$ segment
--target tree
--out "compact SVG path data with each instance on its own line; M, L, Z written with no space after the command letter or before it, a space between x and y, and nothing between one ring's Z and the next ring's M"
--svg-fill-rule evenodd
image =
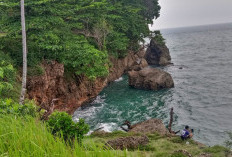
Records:
M140 46L139 43L149 36L150 31L148 25L151 24L153 19L158 17L160 7L157 0L69 0L27 0L25 3L26 10L25 15L27 19L26 23L27 41L27 46L30 51L27 55L28 59L28 67L36 66L45 60L54 60L65 65L65 70L76 74L85 76L92 79L99 77L106 77L109 71L109 65L108 55L113 55L119 57L127 56L128 50L138 51ZM18 4L18 0L1 0L0 7L0 25L1 31L7 35L0 38L0 50L10 55L18 67L22 65L21 40L21 34L20 29L21 25L19 20L20 16L20 8Z
M22 84L21 93L20 97L19 104L24 104L24 102L26 91L26 87L27 71L27 49L26 38L26 34L25 21L24 0L21 0L21 18L22 34L22 39L23 55L23 69Z

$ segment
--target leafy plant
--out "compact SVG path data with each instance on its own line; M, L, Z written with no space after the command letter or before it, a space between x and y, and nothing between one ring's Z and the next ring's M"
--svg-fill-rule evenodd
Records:
M0 96L5 96L11 91L12 91L15 80L16 75L16 71L11 63L10 58L6 55L0 52L0 59L1 57L0 66Z
M36 117L38 115L37 111L37 107L33 101L29 101L27 100L24 105L20 105L12 100L13 99L5 99L1 100L0 98L0 113L3 114L12 114L20 116L28 116L28 115L32 117Z
M151 34L154 34L154 37L151 38L153 39L159 44L162 46L164 46L166 44L165 41L165 40L162 35L160 31L155 31Z
M71 141L75 139L76 137L78 140L80 144L84 136L84 134L88 133L89 129L89 127L82 118L81 120L80 118L79 122L76 123L73 121L71 116L65 112L54 112L50 117L48 121L47 122L49 128L50 128L53 135L59 136L63 137L65 141Z

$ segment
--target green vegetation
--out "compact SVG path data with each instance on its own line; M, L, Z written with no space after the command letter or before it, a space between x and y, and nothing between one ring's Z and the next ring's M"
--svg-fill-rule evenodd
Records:
M113 157L116 156L121 156L125 153L123 151L105 150L102 148L97 147L93 144L89 145L88 148L91 148L92 151L86 151L85 147L79 146L77 142L74 141L74 145L72 147L66 144L62 139L58 137L54 137L47 128L45 124L31 117L24 118L24 117L9 115L9 114L5 115L0 115L0 156L9 156L13 157L24 156L24 157L31 156L41 157L48 156L76 157L99 156Z
M78 136L71 141L67 141L73 143L67 143L65 136L69 137L74 134L79 135L83 138L83 133L86 133L88 127L81 119L79 123L75 124L72 120L70 116L65 113L54 113L51 117L50 121L46 123L39 120L39 114L37 111L38 109L32 101L26 102L25 105L19 105L18 103L14 103L11 99L6 99L4 100L0 99L0 156L34 156L38 157L51 156L78 157L97 156L113 156L121 156L127 152L123 151L108 150L102 147L97 147L94 143L87 146L79 144L80 138L78 140ZM54 136L54 128L56 132L57 131L64 136ZM78 134L71 132L72 128L79 133ZM66 129L60 125L62 122ZM72 125L69 125L71 119Z
M165 40L162 35L160 31L154 31L153 33L152 31L152 36L154 37L150 37L153 39L159 44L162 46L164 46L166 44L165 41Z
M232 149L232 132L228 132L229 138L229 140L225 141L226 146L231 149Z
M72 74L83 75L93 80L99 77L107 76L110 65L108 60L108 56L123 57L127 54L128 50L137 51L139 48L139 43L146 37L150 36L150 32L148 28L148 24L152 24L152 20L159 17L160 7L157 0L67 0L25 0L28 50L29 76L37 76L45 74L41 64L44 60L49 62L54 60L64 64L67 72ZM36 156L40 157L49 156L79 157L84 156L131 156L184 157L186 155L175 150L186 150L194 156L197 156L203 152L208 153L216 157L226 156L230 153L228 149L221 146L207 147L202 148L191 139L188 145L178 137L174 137L162 136L156 133L148 135L149 139L149 144L145 146L139 146L138 150L114 150L104 145L107 141L121 137L134 136L140 136L140 134L126 133L118 131L113 133L101 134L96 133L90 136L83 137L89 130L88 125L82 119L77 123L73 122L71 116L66 113L60 112L56 112L52 114L47 122L39 121L41 114L33 101L26 101L24 105L20 105L17 103L19 96L19 78L17 78L17 70L19 73L22 65L22 52L20 13L20 6L18 0L1 0L0 5L0 59L0 156ZM155 32L154 38L160 45L165 44L165 41L160 32ZM230 140L226 145L231 146Z
M203 153L206 153L212 155L212 157L225 157L230 153L228 149L222 146L218 146L210 147L200 144L199 144L192 140L188 140L189 144L186 144L187 141L183 141L179 136L164 136L157 134L159 133L156 133L148 135L149 140L149 144L145 146L140 146L138 150L130 150L130 154L131 153L135 156L144 156L165 157L186 157L187 155L182 152L177 152L180 150L184 150L191 154L194 157L196 157ZM120 137L135 136L140 136L139 134L127 133L117 131L115 132L104 134L94 134L93 136L87 137L86 137L83 142L85 146L94 142L97 146L101 147L109 140L115 139Z
M63 137L65 141L73 141L76 137L78 140L80 144L84 136L85 133L86 135L89 131L89 126L86 124L85 123L83 119L80 119L79 122L75 123L70 115L64 112L54 112L49 118L49 119L47 122L47 123L49 127L52 132L52 134L58 136Z
M34 117L38 116L37 109L37 107L36 107L34 102L33 101L29 101L27 100L24 105L20 105L12 100L13 99L0 99L0 114L12 114L18 116L29 116Z
M216 157L229 156L227 155L231 152L230 151L229 149L222 146L217 145L215 146L204 149L204 152L215 154L213 155Z
M107 76L109 66L108 59L108 55L113 55L117 57L124 57L130 49L136 51L139 47L139 42L150 35L148 24L152 24L153 19L159 17L160 7L157 0L106 0L80 0L76 1L72 0L25 0L25 9L28 51L28 62L29 66L35 66L40 64L44 60L55 60L65 65L66 69L80 75L84 75L92 79L98 77ZM10 55L18 66L22 66L22 53L20 15L20 8L19 1L15 0L2 0L0 6L0 14L1 12L0 25L1 31L6 33L0 39L0 50Z
M1 33L0 31L0 38L6 36L6 34L5 33Z
M83 134L88 131L88 126L81 119L76 125L68 114L55 112L46 123L39 120L39 114L33 102L26 102L24 106L18 104L9 99L0 100L0 151L0 156L36 156L40 157L47 156L68 156L72 157L93 156L105 156L109 157L120 156L136 156L173 157L183 157L187 155L176 151L181 150L185 150L195 157L203 153L211 154L214 157L221 157L229 155L229 149L221 146L207 147L198 144L191 139L187 145L185 141L180 140L180 137L162 136L157 133L148 135L149 140L149 144L144 146L139 146L138 149L122 150L113 150L112 148L106 147L105 143L109 140L116 139L120 137L137 136L141 136L141 134L129 133L118 131L110 133L96 133L90 136L83 137ZM80 142L81 138L83 142Z
M30 76L40 76L44 74L45 72L42 66L41 65L37 65L29 68L28 69L27 75Z
M14 92L14 88L13 87L16 83L16 70L13 66L13 64L11 58L7 55L0 51L0 59L1 57L0 64L0 97L4 97L9 96L9 93Z

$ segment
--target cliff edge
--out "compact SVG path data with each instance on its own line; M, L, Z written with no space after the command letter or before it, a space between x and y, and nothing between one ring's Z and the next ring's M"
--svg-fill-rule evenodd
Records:
M42 65L41 65L44 70L43 74L39 76L32 76L28 78L28 87L27 85L28 95L29 99L34 99L38 105L47 110L53 99L57 99L55 105L55 109L61 111L65 111L71 114L79 107L95 98L103 89L109 83L119 78L126 72L130 70L138 70L148 66L147 62L144 58L145 52L142 50L137 53L131 52L124 58L119 59L112 57L109 58L111 65L108 77L102 78L98 78L93 81L89 80L87 77L73 74L69 76L65 71L64 65L59 63L55 61L49 62L44 61Z

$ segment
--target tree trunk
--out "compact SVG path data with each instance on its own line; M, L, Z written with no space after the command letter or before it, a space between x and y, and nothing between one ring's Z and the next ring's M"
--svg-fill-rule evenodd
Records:
M22 84L21 93L19 102L21 105L25 103L24 102L26 91L26 87L27 71L27 52L26 35L25 18L24 4L24 0L21 0L21 18L22 34L22 39L23 55L23 69Z

